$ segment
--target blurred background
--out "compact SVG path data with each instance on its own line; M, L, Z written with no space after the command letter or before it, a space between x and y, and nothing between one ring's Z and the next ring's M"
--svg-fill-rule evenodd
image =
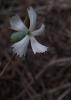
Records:
M0 0L0 100L71 100L71 0ZM38 54L34 55L30 46L29 47L26 60L25 60L22 58L20 58L11 51L10 47L12 44L10 40L11 33L13 32L10 28L10 26L9 21L12 16L17 14L22 18L23 22L25 20L27 26L28 20L24 18L29 15L27 13L27 8L30 6L32 6L35 10L38 16L37 23L37 28L39 28L42 23L44 23L46 27L45 31L43 36L38 37L37 40L41 42L43 44L47 46L48 46L48 52L47 52L43 54Z

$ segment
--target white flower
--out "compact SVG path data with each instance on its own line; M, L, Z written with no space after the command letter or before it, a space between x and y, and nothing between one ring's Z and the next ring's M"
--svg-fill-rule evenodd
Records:
M38 53L42 53L48 50L46 49L49 47L44 46L37 41L34 36L38 36L42 34L43 33L45 28L44 24L43 23L39 29L34 31L36 24L36 20L37 16L35 12L32 7L31 7L26 10L28 10L29 20L30 18L30 23L29 30L22 21L18 15L17 17L17 15L12 17L10 21L11 29L15 30L16 31L21 32L21 31L26 33L26 36L21 40L17 42L12 45L13 49L14 54L15 53L17 53L17 56L18 54L21 58L24 54L25 57L26 54L29 42L30 41L31 42L31 46L34 53L34 54Z

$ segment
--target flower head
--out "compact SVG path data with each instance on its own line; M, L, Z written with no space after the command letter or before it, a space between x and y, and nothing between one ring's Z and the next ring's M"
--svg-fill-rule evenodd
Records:
M11 29L16 30L14 31L18 31L16 33L17 35L19 31L19 36L21 31L23 35L24 34L26 35L24 36L26 37L22 38L23 39L17 42L12 45L13 49L13 51L15 54L16 52L18 56L19 55L21 58L24 54L25 57L26 54L29 42L30 41L31 42L31 46L34 53L34 54L38 53L42 53L48 50L46 49L49 48L39 43L35 38L35 36L39 36L40 35L44 32L45 26L43 23L40 28L36 30L34 30L36 25L37 14L36 13L32 7L31 7L27 9L29 18L30 20L30 24L29 28L27 28L18 15L12 17L10 21Z

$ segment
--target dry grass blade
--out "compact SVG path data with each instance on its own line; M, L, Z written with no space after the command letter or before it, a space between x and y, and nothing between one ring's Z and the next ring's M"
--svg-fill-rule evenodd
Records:
M67 83L67 84L62 85L53 89L48 90L48 93L53 93L63 89L70 88L71 87L71 83Z
M57 100L63 100L64 97L70 92L71 92L71 88L68 89L63 93L59 96Z
M63 58L57 59L53 60L55 59L52 60L47 64L42 67L44 68L40 70L40 72L34 77L37 79L45 72L48 67L51 67L55 65L62 65L60 64L65 65L67 63L71 62L71 57L67 57L69 58Z

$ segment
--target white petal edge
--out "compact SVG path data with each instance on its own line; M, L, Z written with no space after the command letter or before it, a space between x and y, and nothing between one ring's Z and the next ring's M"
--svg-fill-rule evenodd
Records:
M15 53L20 57L22 57L24 55L25 57L26 54L29 42L29 36L28 35L26 36L20 41L16 43L11 46L13 49L14 54Z
M15 30L16 31L25 31L26 32L28 30L24 23L17 14L16 16L13 16L10 20L11 29Z
M30 37L31 45L32 49L35 55L37 53L42 53L46 51L47 51L48 47L45 46L39 43L34 37Z
M29 30L33 31L36 25L37 14L36 13L32 7L30 7L26 10L28 11L28 15L30 20L30 25Z
M43 34L45 29L45 25L43 23L39 29L32 32L33 37L34 36L38 36Z

